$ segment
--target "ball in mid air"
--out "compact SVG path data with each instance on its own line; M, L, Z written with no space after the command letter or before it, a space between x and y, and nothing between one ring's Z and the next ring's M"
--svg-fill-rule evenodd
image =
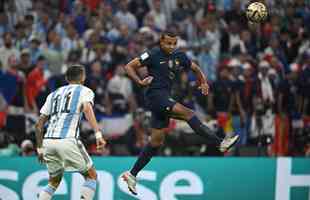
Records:
M249 4L246 11L246 15L249 21L254 23L258 23L262 22L267 18L268 14L267 8L264 3L258 2L254 2L250 4Z

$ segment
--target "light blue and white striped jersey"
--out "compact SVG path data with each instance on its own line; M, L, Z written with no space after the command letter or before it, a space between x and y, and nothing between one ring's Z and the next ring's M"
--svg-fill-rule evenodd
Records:
M70 138L79 137L79 127L80 121L82 117L82 105L85 101L94 104L94 94L92 90L82 85L76 84L71 84L58 88L57 90L48 95L45 103L41 109L40 113L45 115L50 116L47 131L44 138Z

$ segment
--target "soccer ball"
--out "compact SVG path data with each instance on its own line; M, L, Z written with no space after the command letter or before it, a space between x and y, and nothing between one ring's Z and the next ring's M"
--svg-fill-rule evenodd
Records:
M250 22L259 23L263 21L267 18L268 12L266 7L263 3L259 2L254 2L250 4L249 4L248 8L247 6L246 15L247 17Z

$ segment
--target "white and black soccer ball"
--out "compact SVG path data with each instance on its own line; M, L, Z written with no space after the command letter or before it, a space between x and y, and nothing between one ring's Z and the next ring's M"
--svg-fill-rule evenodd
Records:
M267 7L263 3L259 2L254 2L250 4L249 4L246 11L246 15L249 21L257 23L263 22L267 17L268 15Z

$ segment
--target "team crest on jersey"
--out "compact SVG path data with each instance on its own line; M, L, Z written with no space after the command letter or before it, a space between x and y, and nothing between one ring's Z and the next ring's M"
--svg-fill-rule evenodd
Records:
M171 60L168 61L168 66L169 68L173 68L173 61Z
M175 65L178 66L179 66L180 62L178 59L175 59Z

